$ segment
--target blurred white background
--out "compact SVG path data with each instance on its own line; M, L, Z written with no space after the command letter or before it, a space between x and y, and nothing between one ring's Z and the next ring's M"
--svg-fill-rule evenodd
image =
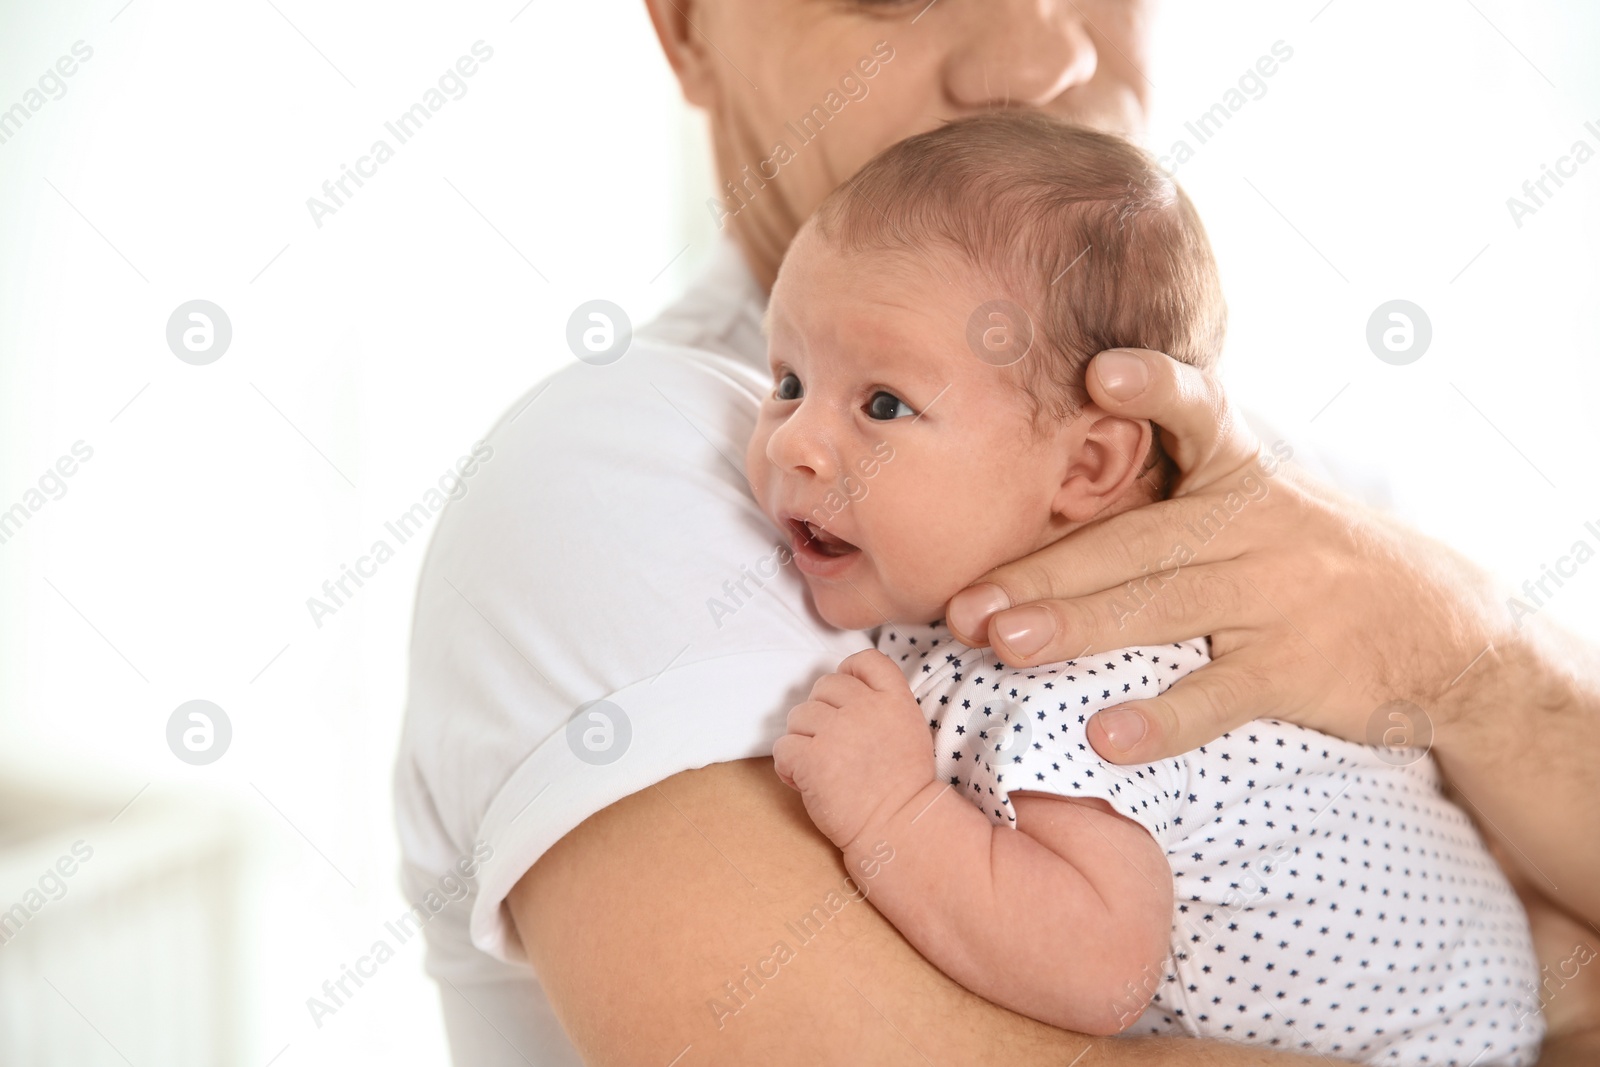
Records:
M577 303L605 297L643 323L680 290L712 245L709 164L702 123L682 106L639 2L462 3L149 0L0 1L0 112L19 102L80 40L93 54L0 145L0 508L45 498L0 545L0 856L0 910L22 900L78 839L95 851L0 952L0 1032L52 1035L18 1062L178 1064L182 1047L220 1037L198 1061L264 1065L445 1062L436 998L414 939L319 1027L306 1006L402 914L389 785L403 702L411 598L426 539L414 537L319 628L305 604L432 486L525 388L569 359L564 324ZM1505 202L1583 139L1600 151L1600 6L1499 0L1181 2L1162 10L1152 150L1194 149L1176 173L1198 203L1222 262L1233 317L1226 373L1233 392L1301 447L1382 472L1403 515L1521 586L1582 538L1600 547L1594 425L1600 389L1600 158L1587 163L1518 227ZM479 40L494 52L451 100L319 229L305 206ZM188 366L166 347L167 318L191 299L215 301L232 320L232 345L215 364ZM1366 344L1367 317L1392 298L1414 301L1432 320L1432 347L1406 367L1380 362ZM194 698L220 705L233 727L227 755L204 767L179 761L165 739L173 709ZM1280 41L1293 53L1204 145L1187 129ZM1600 641L1600 561L1568 581L1546 610ZM226 880L248 887L237 912L210 916L214 936L184 943L149 917L229 899ZM129 1011L140 992L204 968L191 1007ZM81 441L93 454L57 483L46 474Z

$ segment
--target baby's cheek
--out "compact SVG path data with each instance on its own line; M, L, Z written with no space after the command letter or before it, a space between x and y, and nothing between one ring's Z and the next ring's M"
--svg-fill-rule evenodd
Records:
M745 474L749 482L753 496L759 501L763 501L770 469L770 465L766 456L766 440L771 435L764 423L759 422L747 445L744 458Z
M943 583L939 576L928 571L929 561L922 553L913 550L904 555L886 558L875 553L870 579L877 592L870 593L880 613L890 619L912 623L930 622L942 613L943 601L938 595L938 589Z

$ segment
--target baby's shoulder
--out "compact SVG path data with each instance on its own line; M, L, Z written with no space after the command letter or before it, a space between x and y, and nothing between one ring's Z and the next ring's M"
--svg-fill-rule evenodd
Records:
M878 630L874 638L876 648L891 659L899 667L914 691L922 689L936 682L948 682L953 677L959 679L968 665L981 661L984 653L960 642L943 624L941 619L929 624L884 623Z
M1011 666L996 658L991 649L975 649L957 640L940 619L926 625L884 624L875 640L876 647L900 667L919 702L931 695L1052 703L1057 711L1078 708L1093 710L1112 704L1158 695L1185 675L1210 661L1208 639L1202 638L1156 646L1134 646L1058 662L1025 667Z

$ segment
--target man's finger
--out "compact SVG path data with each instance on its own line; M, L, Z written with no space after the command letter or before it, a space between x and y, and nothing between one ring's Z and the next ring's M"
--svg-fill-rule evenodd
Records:
M1015 604L1050 598L1065 598L1103 590L1148 566L1154 568L1170 556L1187 510L1180 501L1163 501L1126 511L1092 523L1020 559L993 568L968 589L985 584L999 585ZM947 619L959 637L967 635L966 626L975 621L960 592L950 602Z
M1023 558L995 568L949 600L944 618L958 638L975 647L990 643L985 622L996 612L1035 600L1075 598L1099 592L1158 584L1154 576L1233 559L1266 535L1251 506L1273 492L1294 491L1252 463L1234 479L1225 479L1207 493L1149 504L1096 521ZM1188 636L1209 631L1196 628Z
M1253 719L1269 716L1283 705L1263 654L1252 649L1223 656L1187 675L1158 697L1133 701L1099 712L1090 718L1086 728L1090 743L1102 758L1117 764L1148 763L1186 753Z
M885 654L874 647L855 652L840 663L839 672L858 679L876 691L890 693L898 692L909 688L909 683L899 667Z
M1172 495L1180 496L1202 489L1253 460L1261 444L1245 421L1235 414L1219 381L1196 368L1151 350L1124 348L1098 353L1089 363L1085 382L1093 401L1114 415L1151 420L1159 427L1161 445L1182 472Z
M991 615L1015 605L1050 599L1069 599L1124 586L1131 576L1169 572L1174 566L1209 562L1224 555L1223 545L1202 541L1187 553L1174 551L1182 539L1183 524L1198 514L1192 501L1164 501L1120 513L1071 533L1029 555L991 570L948 602L945 615L947 625L958 638L975 647L990 643L984 623Z
M1220 563L1148 575L1118 588L1074 598L1043 600L998 613L988 621L987 641L999 659L1011 666L1028 666L1071 659L1133 646L1168 644L1224 630L1236 630L1272 620L1268 606L1246 586L1242 569L1234 563Z

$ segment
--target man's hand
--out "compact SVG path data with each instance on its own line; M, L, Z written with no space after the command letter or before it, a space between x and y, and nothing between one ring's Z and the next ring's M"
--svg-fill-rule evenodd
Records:
M1505 648L1509 623L1483 572L1444 546L1316 483L1288 463L1292 442L1265 450L1214 380L1155 351L1113 350L1096 356L1086 380L1094 401L1110 413L1158 422L1162 445L1181 471L1170 499L1100 520L1023 559L998 568L950 600L946 620L967 644L990 645L1005 663L1025 666L1118 648L1211 635L1214 661L1182 679L1161 696L1108 709L1089 721L1090 742L1109 762L1142 763L1188 751L1249 720L1270 715L1355 741L1368 741L1369 724L1384 703L1401 699L1421 706L1436 726L1454 712L1452 683L1495 646Z
M790 710L786 734L773 745L774 767L780 779L801 794L807 811L818 828L843 851L861 834L884 822L934 778L934 759L931 733L901 671L884 653L867 648L841 661L839 672L823 676L814 685L809 699Z
M950 600L945 621L969 645L992 645L1004 663L1020 665L1067 659L1093 651L1210 635L1214 659L1153 700L1134 701L1098 713L1088 724L1088 738L1104 759L1120 763L1144 763L1188 751L1259 716L1277 717L1354 741L1429 747L1477 821L1514 844L1513 860L1551 899L1600 929L1600 847L1548 813L1589 810L1600 782L1600 650L1538 617L1514 623L1485 572L1445 546L1320 485L1266 451L1230 406L1219 384L1192 368L1146 350L1112 350L1095 356L1086 379L1093 401L1110 413L1157 422L1163 447L1181 471L1172 498L1092 523L1039 552L994 571Z

